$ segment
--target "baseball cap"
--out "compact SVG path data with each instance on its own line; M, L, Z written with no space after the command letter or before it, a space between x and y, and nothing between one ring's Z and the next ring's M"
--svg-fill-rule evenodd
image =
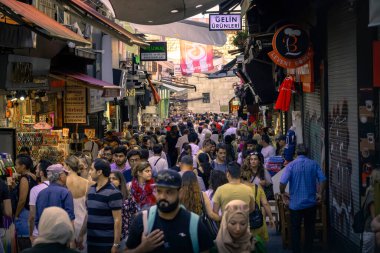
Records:
M169 169L165 169L167 170L162 170L157 173L156 180L154 185L157 186L162 187L173 188L177 189L181 188L182 184L182 180L181 175L177 172L173 170Z
M69 172L63 165L59 164L54 164L52 165L47 168L47 172L55 172L59 173L64 172L69 173Z

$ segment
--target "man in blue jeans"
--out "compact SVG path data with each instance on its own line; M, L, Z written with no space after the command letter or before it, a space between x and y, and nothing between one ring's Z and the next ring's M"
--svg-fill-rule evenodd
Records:
M304 252L311 253L314 235L316 212L316 206L321 201L325 186L326 177L324 175L319 165L314 161L306 157L308 152L307 147L303 144L299 144L297 147L297 159L287 165L284 172L281 177L280 182L280 191L283 197L285 204L289 204L291 220L291 235L293 252L297 253L301 252L301 230L302 218L304 221L305 235ZM285 193L285 188L289 182L289 194Z

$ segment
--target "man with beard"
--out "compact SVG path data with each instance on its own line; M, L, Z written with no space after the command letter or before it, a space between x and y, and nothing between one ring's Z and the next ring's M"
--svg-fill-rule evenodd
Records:
M32 243L37 235L38 237L38 232L35 226L36 203L37 198L40 192L49 186L50 183L48 178L47 177L47 168L53 164L49 161L45 160L41 160L37 166L36 171L36 175L40 182L41 183L37 185L32 188L30 192L29 205L30 210L29 215L29 233L31 241Z
M132 178L131 173L131 167L129 163L127 161L127 151L126 147L122 146L117 146L113 151L113 155L114 163L111 164L111 172L119 171L120 172L124 175L125 180L128 182L130 182Z
M103 151L102 156L101 158L107 160L111 165L113 161L113 156L112 151L113 151L112 147L108 146L104 147ZM93 157L94 160L97 157Z
M198 216L184 209L179 203L179 194L182 183L180 174L170 169L158 172L155 186L157 187L156 190L157 205L150 208L149 210L139 213L134 220L130 228L130 233L127 242L127 252L158 252L173 253L208 252L213 245L212 241L205 225L199 220L197 220ZM197 229L194 234L192 228Z
M87 238L88 252L95 253L100 253L109 252L114 253L119 252L121 245L120 245L122 221L121 215L121 211L123 203L123 197L120 191L110 182L109 177L111 171L110 164L105 160L98 158L91 164L90 175L92 180L97 183L89 188L86 204L88 213L86 217L78 237L77 242L79 248L83 248L83 238L87 231Z

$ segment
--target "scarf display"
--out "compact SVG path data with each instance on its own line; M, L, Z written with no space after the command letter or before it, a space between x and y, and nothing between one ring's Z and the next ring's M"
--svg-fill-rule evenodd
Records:
M152 185L155 181L152 179L146 182L143 188L140 185L136 177L132 180L131 187L131 193L138 206L140 210L151 206L156 204L156 199L153 193L153 190Z
M249 253L253 251L253 246L251 240L251 236L250 229L249 225L247 226L247 230L245 234L241 238L235 239L231 236L229 232L227 227L229 222L234 215L239 214L243 215L247 220L247 225L249 222L249 206L244 202L240 200L233 200L226 205L223 215L221 224L215 243L217 246L219 253L233 253L237 252L242 253Z

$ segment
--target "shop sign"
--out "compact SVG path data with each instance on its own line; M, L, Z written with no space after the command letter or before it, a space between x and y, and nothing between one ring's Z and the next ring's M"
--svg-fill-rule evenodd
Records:
M96 132L95 129L84 129L84 134L90 139L96 138L95 137Z
M84 124L86 123L86 88L84 87L67 84L66 87L65 93L64 114L64 123L70 123L77 124L75 123Z
M105 110L105 101L103 97L102 98L103 91L101 90L93 89L89 89L88 92L88 113L90 114L99 112Z
M292 69L297 68L304 65L309 62L309 61L312 56L312 51L308 34L305 30L300 27L296 25L286 25L278 29L273 38L272 43L273 51L268 53L269 56L275 64L287 69Z
M48 90L49 88L48 76L50 69L50 60L48 59L39 58L16 55L2 55L0 58L0 69L2 70L0 73L0 89L15 90Z
M63 128L62 131L62 136L64 137L68 137L69 135L69 128Z
M58 144L59 136L57 135L43 135L42 146L57 146Z
M140 48L140 60L143 61L167 61L167 42L149 42L150 46L145 48Z
M103 93L102 97L109 98L111 98L120 97L120 93L121 93L119 89L105 89L103 92Z
M23 115L22 118L21 124L25 124L34 125L36 122L36 116L34 115Z
M222 15L216 14L210 14L209 17L209 30L214 31L236 30L241 30L242 28L242 19L240 14L226 14Z
M136 89L134 88L132 89L126 89L126 97L135 97L136 93Z

